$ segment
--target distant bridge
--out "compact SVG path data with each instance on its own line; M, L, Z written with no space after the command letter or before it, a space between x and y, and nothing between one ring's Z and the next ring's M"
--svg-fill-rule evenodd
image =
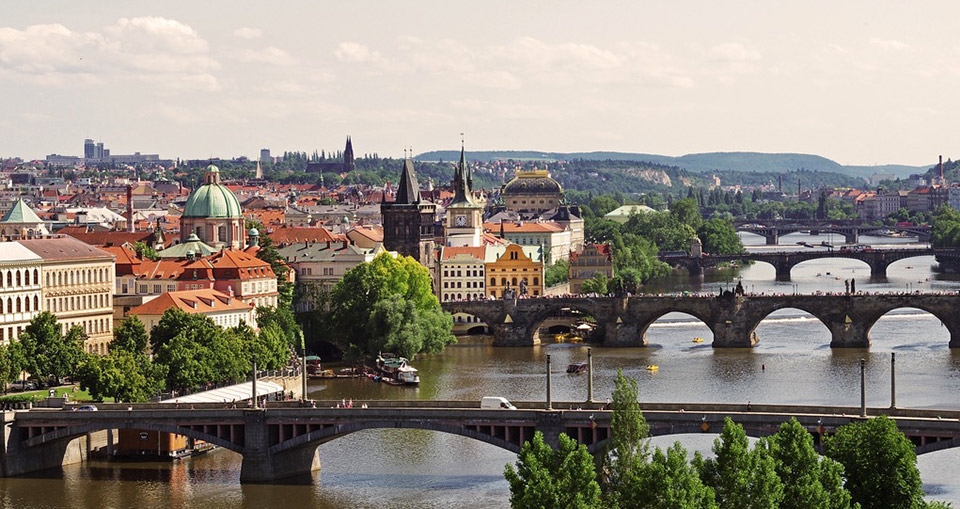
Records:
M737 231L748 232L765 237L767 245L778 245L780 236L800 232L808 232L812 235L833 234L842 235L846 243L854 244L859 242L859 235L880 234L886 232L898 232L907 236L916 237L922 242L929 242L931 235L930 225L905 227L868 225L858 220L844 220L832 221L806 220L748 221L734 221L734 226Z
M897 293L873 294L747 295L739 296L726 291L724 296L643 295L626 297L589 297L494 299L481 301L445 302L441 304L446 312L471 314L489 326L496 346L531 346L540 343L539 328L548 318L575 311L595 319L597 329L594 338L607 346L642 346L646 344L646 333L650 326L664 315L671 312L685 313L702 321L713 332L713 347L752 347L759 339L755 330L767 316L779 309L792 308L807 312L822 322L830 330L832 347L868 348L870 344L869 332L878 319L894 309L917 308L935 315L950 333L950 348L960 348L960 293L943 294Z
M871 279L886 279L889 265L900 260L915 257L937 255L953 255L957 251L953 249L939 250L922 248L864 249L818 249L770 252L750 252L734 255L706 255L694 257L690 256L661 255L659 259L673 266L686 268L691 276L702 275L706 268L714 267L722 263L729 263L735 261L755 261L769 263L775 267L777 281L789 281L792 268L796 265L809 260L825 258L839 258L856 259L867 263L871 270Z
M2 476L19 475L85 459L87 454L76 454L80 438L89 453L91 435L108 433L106 448L111 448L112 430L131 429L167 432L202 440L243 455L240 482L269 482L310 473L321 466L317 446L357 431L384 428L422 429L457 434L516 452L539 431L555 447L562 432L588 447L592 454L600 453L609 438L611 412L601 404L585 402L568 403L520 403L518 410L479 410L477 402L449 401L370 401L367 408L331 408L337 402L319 402L316 408L299 407L289 403L265 409L233 409L210 404L187 408L155 404L133 405L101 405L99 412L74 412L59 410L3 412L4 438L1 457ZM747 434L756 437L774 434L782 423L794 417L819 440L822 434L831 434L840 426L865 418L860 415L890 415L917 447L918 454L960 446L960 411L873 408L865 409L845 407L761 405L645 403L641 405L653 436L720 431L725 416L743 425Z

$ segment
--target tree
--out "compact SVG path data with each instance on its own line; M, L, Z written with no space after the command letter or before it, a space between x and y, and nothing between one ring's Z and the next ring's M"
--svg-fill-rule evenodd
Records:
M80 362L84 357L83 342L86 338L82 328L75 326L70 329L65 337L61 332L61 328L55 316L47 310L34 317L19 338L19 342L22 346L25 361L24 368L33 375L42 380L54 378L58 380L66 376L73 374Z
M783 509L805 509L813 507L827 509L845 509L850 507L851 495L843 486L843 466L829 458L821 458L815 450L812 435L793 417L789 422L783 423L776 434L758 443L758 447L766 447L768 452L775 462L775 470L784 486L784 495L779 507Z
M331 295L334 342L344 352L351 350L351 344L364 354L373 355L389 346L400 349L411 358L417 353L432 353L441 351L443 347L455 341L451 333L452 317L443 311L433 291L428 271L411 257L395 258L387 253L381 253L372 262L361 264L347 272L335 286Z
M650 462L645 464L639 476L635 501L640 505L634 506L652 509L706 509L717 508L713 490L703 484L696 471L688 462L686 451L678 441L664 452L658 447L654 452Z
M148 345L149 337L144 325L136 315L131 315L122 320L118 326L114 328L114 338L108 346L110 352L121 350L133 353L144 353Z
M133 247L134 251L138 257L145 258L150 260L155 261L159 260L159 254L152 247L148 246L145 242L141 241L137 241Z
M885 416L881 416L839 427L834 435L827 438L824 444L825 455L841 463L844 467L845 485L855 502L868 509L881 508L924 508L922 485L916 462L916 455L913 444L897 427L895 421Z
M557 509L576 508L583 509L600 507L600 488L597 482L593 459L585 447L563 433L559 437L559 447L555 452L549 444L544 442L543 434L537 430L532 441L525 442L518 456L516 470L512 464L506 464L504 474L510 486L511 495L510 499L511 507L522 509Z
M751 450L743 427L726 417L720 437L714 441L713 451L716 458L705 459L698 451L695 455L693 463L704 484L714 489L717 503L722 507L749 509L776 508L783 499L783 486L775 470L775 462L764 447L756 447Z
M611 428L608 448L601 457L601 476L600 481L606 506L640 507L642 493L640 484L645 462L649 454L649 444L648 439L649 429L639 405L637 381L623 375L622 369L618 371L611 403Z
M148 357L142 353L137 354L117 347L107 355L102 357L95 354L88 354L77 370L77 376L81 389L86 390L95 401L103 401L103 397L113 397L116 401L137 402L148 401L151 395L155 394L160 388L161 379Z
M22 345L18 342L7 345L0 344L0 384L2 384L3 392L6 392L6 388L9 383L18 379L21 373L24 368L25 362Z
M744 248L740 238L731 221L719 218L713 218L703 221L697 233L703 244L703 251L715 254L738 254L743 252Z
M608 281L605 275L601 273L597 273L592 277L584 281L582 287L583 293L588 294L594 293L592 294L606 295L608 292Z
M548 288L568 281L569 265L568 260L558 260L554 263L546 268L544 272L544 283Z

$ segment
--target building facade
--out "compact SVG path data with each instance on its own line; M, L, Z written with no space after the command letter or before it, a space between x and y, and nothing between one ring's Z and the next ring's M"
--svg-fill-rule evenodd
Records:
M592 278L599 273L609 280L614 276L612 253L609 245L586 244L582 252L572 254L569 261L568 276L570 294L582 294L583 282Z
M511 244L495 248L499 251L495 261L486 264L487 298L502 298L506 290L515 291L517 296L543 296L543 277L544 269L543 254L540 248Z
M404 163L396 196L393 202L382 201L380 206L383 226L383 245L386 250L395 251L401 255L412 257L426 267L433 270L435 265L434 254L435 247L434 230L436 211L435 204L422 200L412 160L406 157Z
M216 248L227 247L242 249L246 244L246 234L241 206L235 194L220 182L220 173L218 168L211 164L206 169L204 184L193 191L187 199L180 221L180 243L187 242L191 234L195 234L201 241Z

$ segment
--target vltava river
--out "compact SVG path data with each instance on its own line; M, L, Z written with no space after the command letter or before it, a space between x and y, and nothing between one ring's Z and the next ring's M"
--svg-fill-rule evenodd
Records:
M21 508L125 507L218 508L318 507L461 508L509 507L509 491L503 476L504 465L515 460L514 454L470 439L440 433L411 430L365 430L319 447L323 467L308 484L239 485L240 456L224 449L178 463L139 463L93 462L19 478L0 479L0 506ZM647 348L593 348L595 399L609 398L618 368L639 381L641 401L821 404L859 406L859 358L867 360L867 406L887 406L890 402L890 352L897 352L897 403L899 407L960 408L960 353L948 349L949 335L936 319L915 309L888 315L873 330L870 350L831 350L827 327L796 309L774 314L759 327L760 344L749 350L712 350L710 330L687 315L667 315L649 330ZM419 388L394 387L363 380L315 381L310 387L312 399L449 399L476 400L492 394L514 400L539 401L545 400L545 360L551 354L554 400L585 400L586 377L563 373L567 363L586 360L586 345L563 343L527 348L492 348L488 338L467 338L439 355L416 359L422 382ZM958 291L959 280L931 273L932 257L901 260L890 267L887 281L870 281L868 266L855 260L831 259L810 262L794 267L791 282L776 283L773 268L761 263L732 272L708 274L702 282L676 277L651 291L714 291L741 278L746 291L783 292L844 291L844 279L855 279L858 291ZM960 448L920 456L924 486L931 498L960 502ZM689 450L708 450L715 434L657 438L654 443L662 447L680 439ZM780 241L785 248L801 240L817 244L828 236L790 235ZM760 237L746 236L745 244L762 244ZM862 239L871 244L891 243L890 239ZM656 373L645 371L648 364L660 365ZM701 344L691 343L698 336L706 340Z

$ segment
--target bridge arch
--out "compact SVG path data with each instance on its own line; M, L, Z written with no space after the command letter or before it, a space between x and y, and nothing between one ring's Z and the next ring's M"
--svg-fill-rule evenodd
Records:
M686 339L690 341L695 337L699 337L703 339L704 343L713 341L714 332L710 325L710 320L696 311L687 309L685 310L666 310L647 316L638 326L638 340L645 346L648 342L650 329L659 323L669 323L663 319L668 315L682 315L693 319L697 322L689 324L691 328L704 329L708 332L710 337L706 337L707 334L701 331L697 331L695 336Z
M129 429L164 432L186 436L189 438L201 440L241 454L244 446L217 435L181 426L143 421L117 420L119 421L100 421L81 424L58 429L35 436L24 441L27 447L61 441L71 441L89 433L117 429ZM217 429L224 429L222 426Z
M496 446L514 453L520 453L523 441L532 439L533 435L532 430L527 437L516 437L519 441L508 440L506 436L502 437L474 429L470 429L459 425L436 422L385 420L365 420L363 421L354 421L313 431L285 441L270 447L269 452L274 454L294 449L309 447L317 447L323 444L359 431L378 429L416 429L440 432L461 436L473 439Z
M832 343L832 333L829 325L830 321L824 317L809 309L805 309L803 305L797 305L797 303L793 303L775 306L749 326L749 334L757 341L762 341L764 336L764 329L774 329L787 320L794 321L800 321L814 319L821 327L816 328L825 332L826 345ZM795 316L790 316L793 312L798 312L802 314ZM784 324L787 327L795 327L795 324L788 325Z
M928 314L939 320L946 330L945 331L952 344L952 339L957 336L960 332L956 324L957 320L953 318L955 312L947 312L934 306L928 306L922 302L915 302L907 305L892 306L886 309L881 313L876 313L865 318L865 328L868 335L871 334L879 321L885 319L896 319L900 318L907 319L907 317L895 312L905 310L917 310Z
M587 302L574 304L566 303L551 303L543 307L541 311L537 312L531 316L526 334L535 341L539 338L542 342L545 337L541 333L544 323L553 318L559 318L563 321L569 320L573 325L579 316L581 321L586 317L592 318L595 324L594 329L587 334L586 340L602 340L605 336L606 328L603 322L603 316Z

